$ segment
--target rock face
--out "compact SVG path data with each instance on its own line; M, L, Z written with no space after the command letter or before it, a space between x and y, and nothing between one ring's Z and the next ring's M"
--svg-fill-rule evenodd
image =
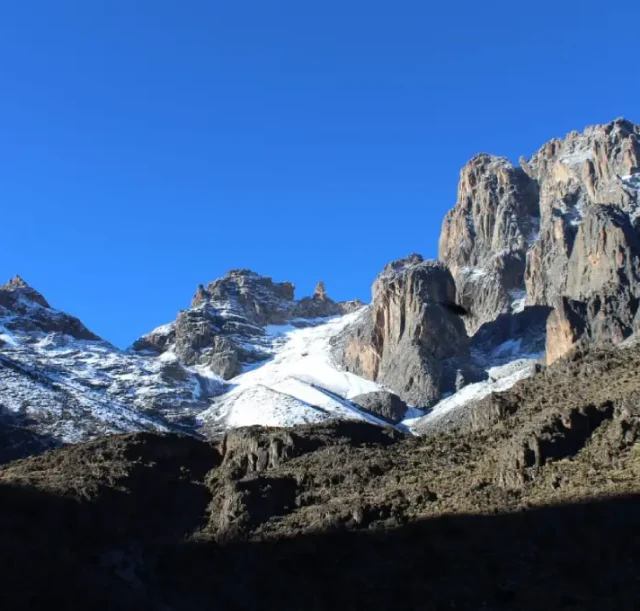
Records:
M572 132L564 141L552 140L522 166L540 186L541 232L528 257L526 275L527 301L535 304L544 303L556 307L556 312L550 317L547 332L548 363L566 353L579 340L598 343L621 341L633 331L633 319L637 311L640 292L640 247L637 212L640 201L638 196L640 156L640 127L621 119L609 124L589 128L583 133Z
M468 310L467 327L470 333L504 313L521 309L525 304L550 306L558 309L549 320L547 344L551 362L563 354L580 338L590 342L618 341L632 332L640 294L640 243L638 233L640 226L640 127L621 118L611 123L587 128L583 133L572 132L564 140L552 139L528 160L522 158L517 168L505 159L482 155L475 158L462 170L457 203L445 218L440 243L440 257L451 269L456 281L459 302Z
M435 261L425 261L417 254L386 265L373 284L373 303L358 323L336 342L336 356L347 370L391 388L407 403L418 407L430 406L440 398L443 392L454 389L457 371L468 367L469 343L462 318L455 312L456 288L452 275L442 263Z
M498 314L510 311L513 302L520 298L523 289L527 250L538 232L539 218L537 184L520 168L514 167L507 159L481 154L472 159L461 172L456 206L445 216L439 244L439 258L449 266L456 282L459 303L471 313L466 319L468 329L471 334L484 323L493 320Z
M565 140L552 140L541 148L528 162L523 160L523 168L540 187L541 230L539 239L532 249L527 265L526 278L528 303L550 303L564 295L581 300L588 294L599 291L611 280L617 281L618 270L637 256L637 223L638 191L636 183L640 164L640 127L620 119L609 124L587 128L584 133L571 132ZM637 263L633 263L624 273L633 284L637 283Z
M296 301L294 297L294 285L289 282L275 282L250 270L230 270L224 277L204 286L200 284L192 301L192 307L179 313L176 321L154 330L134 343L133 349L159 354L170 351L183 363L190 366L201 365L225 379L231 379L241 372L242 365L258 362L270 356L261 345L264 341L266 325L283 325L298 318L319 318L345 314L353 311L364 305L358 301L344 302L335 302L328 297L323 282L318 283L313 296Z

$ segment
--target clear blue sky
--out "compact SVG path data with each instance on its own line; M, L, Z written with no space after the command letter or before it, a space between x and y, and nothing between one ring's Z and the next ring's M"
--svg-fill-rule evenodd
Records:
M470 157L482 150L511 157L528 156L549 138L621 116L640 122L640 78L638 66L640 7L637 1L542 0L528 3L508 1L342 0L189 0L4 0L0 5L0 113L1 281L18 272L57 307L77 315L94 331L122 347L188 305L198 283L212 280L231 268L243 267L296 283L298 296L309 293L320 278L335 299L369 298L371 281L386 262L415 251L435 257L442 216L455 202L459 170Z

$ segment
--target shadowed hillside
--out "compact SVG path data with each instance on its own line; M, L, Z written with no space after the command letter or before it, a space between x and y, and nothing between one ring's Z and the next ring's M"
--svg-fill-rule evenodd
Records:
M70 608L95 609L226 609L533 609L635 609L640 601L640 524L636 518L640 509L640 495L495 515L462 515L431 518L389 530L339 531L272 540L220 544L182 540L180 530L198 526L196 514L175 522L175 505L148 517L152 530L133 520L128 523L117 516L119 501L115 496L90 505L41 492L2 485L2 561L0 601L5 609ZM176 489L186 507L198 500L186 490Z

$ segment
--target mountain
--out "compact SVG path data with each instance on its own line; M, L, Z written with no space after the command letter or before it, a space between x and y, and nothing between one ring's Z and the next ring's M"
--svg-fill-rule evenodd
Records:
M122 351L97 336L76 318L52 308L43 296L17 276L0 288L0 463L0 534L0 607L10 609L66 608L101 609L445 609L636 609L640 600L640 527L640 380L638 196L640 185L640 127L621 119L549 142L520 165L483 153L462 169L457 203L444 220L437 262L414 254L387 264L373 282L371 304L332 301L321 282L311 296L296 300L294 285L237 269L197 290L189 308Z
M444 219L437 261L426 261L417 253L388 264L373 282L371 303L333 301L320 281L312 296L295 299L295 286L241 268L197 289L189 307L179 312L175 320L144 335L127 350L119 350L93 333L78 319L52 308L43 296L17 276L0 288L0 422L8 459L63 443L84 441L116 432L179 431L214 439L233 428L250 425L287 426L338 419L362 420L429 435L468 422L471 406L587 346L617 344L636 331L640 290L640 243L638 239L640 171L640 127L620 119L551 141L517 166L504 158L481 153L462 168L456 204Z
M364 422L338 421L287 428L248 427L232 431L216 443L170 434L132 433L75 445L0 467L0 604L6 609L77 608L220 610L290 608L295 609L454 609L591 610L636 608L640 599L640 531L637 518L640 507L640 375L640 345L636 342L611 351L596 350L541 371L505 392L484 398L472 411L473 418L458 430L420 438Z
M31 443L45 448L60 443L77 442L112 433L151 430L162 431L192 429L192 418L206 406L206 398L219 390L221 383L206 372L201 373L184 367L176 361L144 358L134 353L119 350L90 331L76 318L52 308L38 292L17 277L0 287L0 423L9 430L23 429L38 440ZM19 442L3 449L10 457L21 454Z
M215 437L229 428L250 424L289 425L339 418L361 419L382 425L420 414L401 403L393 415L384 410L390 395L381 385L337 370L331 357L330 339L352 321L364 304L356 302L335 303L327 295L321 282L312 297L293 300L293 284L275 282L248 270L234 270L206 288L200 286L190 308L179 313L177 320L144 336L129 350L120 350L93 334L77 319L52 308L42 296L19 277L0 287L0 424L5 448L0 459L7 460L64 443L74 443L114 433L141 431L179 431Z

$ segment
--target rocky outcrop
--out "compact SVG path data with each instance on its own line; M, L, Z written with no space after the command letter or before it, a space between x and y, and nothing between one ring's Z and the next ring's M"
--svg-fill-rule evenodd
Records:
M7 283L0 286L0 320L2 325L10 331L31 335L31 340L36 341L49 333L58 333L82 340L100 341L99 337L87 329L80 320L63 312L53 309L42 295L30 286L19 276L15 276Z
M527 262L526 281L528 303L552 304L557 298L565 295L574 299L581 299L600 288L614 276L625 261L629 262L637 257L636 212L639 204L638 191L633 180L640 164L640 127L620 119L608 124L587 128L584 133L573 132L564 140L553 140L543 146L529 161L522 160L523 168L540 187L541 230L539 239L533 247ZM633 284L637 283L637 262L633 262L628 271L633 276Z
M441 262L425 261L418 254L388 264L373 283L373 303L357 323L336 341L336 356L346 369L390 388L409 404L422 407L431 405L441 397L442 393L454 389L457 372L468 367L469 348L468 339L462 319L456 312L456 287L450 272Z
M345 314L355 311L365 305L358 300L343 302L334 302L327 294L324 282L320 280L316 286L312 297L305 297L297 302L293 314L294 318L321 318Z
M363 421L335 420L320 424L304 425L288 429L278 428L250 427L233 430L225 434L220 444L220 450L222 454L222 466L232 478L240 478L252 473L258 473L276 469L292 459L315 451L330 445L346 445L352 447L359 447L369 445L390 445L405 436L389 426L384 428Z
M472 159L461 171L457 203L444 219L439 245L439 258L447 264L455 278L459 303L470 312L466 320L468 332L472 333L484 323L492 320L501 313L510 311L513 302L522 296L527 250L537 234L539 219L536 183L520 168L515 167L506 159L485 154L481 154Z
M51 307L44 297L37 291L26 283L19 275L16 275L4 285L0 287L0 298L5 302L0 304L3 305L9 301L8 294L12 294L19 299L21 297L30 302L35 303L45 308L49 308Z
M216 280L204 287L200 284L192 302L193 308L209 304L222 304L240 314L248 321L257 325L283 324L287 321L294 306L294 285L289 282L276 283L270 278L246 269L231 270L222 278Z
M323 281L319 281L316 286L314 290L313 298L317 300L324 301L328 299L328 296L326 292L325 284Z
M545 350L545 332L549 315L552 310L551 306L528 306L518 312L501 314L494 320L483 325L474 335L471 339L471 349L475 359L486 364L495 363L502 357L509 360L525 355L531 356L542 355Z
M559 310L549 322L552 360L571 347L582 335L587 342L605 342L629 336L634 326L626 323L636 314L636 299L640 294L640 244L638 234L640 226L640 127L621 118L608 124L589 127L582 133L572 132L564 140L552 139L529 159L521 158L519 168L502 158L479 154L462 170L456 205L446 216L440 241L440 257L451 269L456 281L459 303L468 310L467 329L472 333L502 313L520 310L525 305L558 306ZM569 318L565 298L574 302ZM606 318L599 306L608 303ZM578 312L588 317L577 323Z
M289 282L276 283L270 278L245 269L230 270L224 277L205 286L200 284L192 300L192 307L179 313L176 321L158 328L136 341L133 346L134 350L159 354L170 351L184 364L204 366L227 381L240 373L243 365L258 362L269 357L265 327L269 325L304 324L296 319L313 319L346 314L364 306L360 301L336 302L328 297L323 282L319 282L312 296L295 301L294 296L294 285Z
M558 307L548 324L548 361L552 362L570 350L578 340L593 343L617 342L631 334L640 291L640 244L637 231L637 211L640 204L637 181L640 156L640 127L620 119L609 124L587 128L583 134L572 132L564 141L552 140L522 166L540 186L541 233L528 258L526 274L527 297L528 303L545 303Z
M638 311L639 299L627 289L621 289L615 284L583 301L563 297L558 300L553 311L547 320L546 335L546 364L551 364L581 345L586 346L591 344L614 345L628 338L637 327L636 322Z

